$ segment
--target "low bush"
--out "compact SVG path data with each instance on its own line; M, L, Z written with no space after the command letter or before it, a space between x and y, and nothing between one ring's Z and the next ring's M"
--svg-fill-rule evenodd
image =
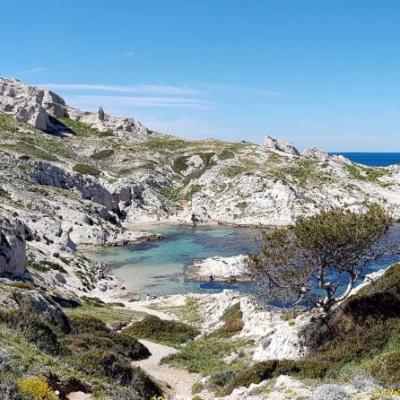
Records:
M72 333L79 334L89 333L97 335L104 334L109 334L110 330L103 321L94 317L90 316L80 315L70 315L70 321L71 329Z
M10 327L16 329L22 333L29 342L33 343L41 350L51 354L61 354L61 348L56 334L50 326L39 318L36 313L25 310L8 310L2 309L0 312L0 321L5 323Z
M84 175L89 175L94 176L96 177L100 175L100 171L96 168L88 164L76 164L73 168L74 171Z
M114 154L114 150L110 149L106 149L101 151L93 153L91 156L92 159L97 160L102 160L110 157Z
M180 352L166 357L161 362L167 364L180 368L188 369L190 372L199 373L206 375L232 370L236 370L243 367L243 362L239 359L228 366L222 359L235 351L250 344L250 341L229 341L224 338L207 336L188 343L182 347Z
M200 333L197 329L181 322L162 320L155 316L146 316L143 320L135 323L123 330L123 333L130 336L149 339L158 342L173 346L177 346L195 338Z
M330 367L331 366L327 363L311 360L272 360L256 364L245 370L235 375L225 388L224 394L230 394L235 388L252 384L257 384L265 380L273 378L282 375L286 375L295 376L302 379L322 379L326 374Z
M393 351L376 356L374 359L366 363L365 368L367 372L368 372L381 383L386 386L393 387L400 390L400 351Z
M128 360L122 356L109 351L93 351L80 355L76 355L70 357L72 363L79 369L91 375L103 375L116 381L122 385L132 387L144 398L149 399L153 396L156 396L161 394L157 385L139 368L132 368Z
M74 316L70 319L72 334L64 337L62 343L67 350L72 354L76 354L88 351L98 350L103 351L107 350L131 359L132 360L137 360L149 357L150 353L147 348L134 337L119 333L108 328L103 321L93 317L85 316Z
M243 314L240 308L240 303L236 303L236 304L228 308L223 315L222 320L224 321L224 325L216 331L212 333L212 336L230 337L240 332L243 328L243 319L242 321Z
M97 376L102 375L113 379L126 386L131 382L131 366L126 358L110 351L96 350L70 356L69 358L72 364L78 369L88 374Z
M191 157L187 156L178 156L173 162L172 169L173 167L174 172L179 173L180 173L188 168L187 167L186 161Z
M53 392L44 378L38 377L28 377L19 381L18 386L21 394L24 400L56 400L59 398Z

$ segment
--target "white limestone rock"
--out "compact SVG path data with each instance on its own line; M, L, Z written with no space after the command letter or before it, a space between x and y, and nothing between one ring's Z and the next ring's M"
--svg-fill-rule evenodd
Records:
M247 281L251 279L251 277L246 265L247 256L241 255L228 257L221 257L217 256L198 261L193 264L185 271L185 275L190 279L199 280L208 280L212 276L213 280L220 281L232 280L243 281Z
M268 135L266 135L264 139L263 146L264 150L269 151L275 152L282 153L286 155L297 156L301 155L300 154L296 147L289 142L285 140L281 139L275 139Z
M307 148L303 151L302 156L316 159L320 161L325 161L329 158L329 154L324 150L320 148L313 146Z
M49 132L55 132L65 135L69 134L68 129L59 124L50 117L56 118L66 117L86 123L102 132L110 131L111 136L115 133L117 137L135 141L142 140L153 132L144 127L140 122L136 121L132 118L125 118L113 117L103 112L83 112L72 107L67 106L64 99L49 90L25 84L19 80L13 79L0 78L0 112L9 114L14 116L17 121L26 123L31 125L38 130Z

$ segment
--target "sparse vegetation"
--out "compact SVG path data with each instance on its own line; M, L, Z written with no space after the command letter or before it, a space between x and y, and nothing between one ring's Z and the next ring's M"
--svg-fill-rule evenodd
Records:
M211 335L190 342L183 347L179 353L164 358L162 362L176 367L188 369L190 372L199 373L206 375L232 370L239 370L244 368L245 360L239 357L236 361L228 365L222 359L235 351L240 351L240 349L249 345L252 341L244 340L240 340L234 341L223 338L216 337Z
M110 326L119 328L126 325L133 320L138 320L143 318L144 314L139 312L130 310L125 308L115 307L111 306L107 304L99 305L86 303L81 306L74 308L69 308L64 310L69 317L94 317L102 321Z
M358 166L354 164L345 164L345 167L347 170L350 178L363 181L372 182L376 182L380 178L387 175L387 171L386 171L381 168L377 168L361 166Z
M69 129L75 135L81 137L88 137L92 136L101 137L113 136L112 131L102 132L86 123L79 121L73 120L69 118L59 118L58 120Z
M243 314L240 307L240 303L236 303L227 309L222 317L222 321L224 321L224 325L212 333L211 336L224 337L228 338L238 333L242 330L243 326L243 319L242 321Z

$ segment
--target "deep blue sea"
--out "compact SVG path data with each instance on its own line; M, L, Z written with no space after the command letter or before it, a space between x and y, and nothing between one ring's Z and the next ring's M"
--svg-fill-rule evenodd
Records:
M342 155L344 156L352 161L363 164L371 166L387 166L395 164L400 164L400 152L333 152L329 154Z

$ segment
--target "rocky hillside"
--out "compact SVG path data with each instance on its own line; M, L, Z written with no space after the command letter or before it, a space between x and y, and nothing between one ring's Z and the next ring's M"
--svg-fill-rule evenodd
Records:
M257 225L292 225L297 217L315 213L327 207L338 206L358 210L368 201L379 202L396 217L400 218L400 166L373 168L355 164L342 157L331 156L319 149L308 149L302 154L288 142L267 137L262 146L244 142L231 143L214 140L191 141L153 132L134 120L111 117L100 108L98 112L83 112L67 105L63 99L50 91L26 85L16 80L0 79L0 399L65 399L71 392L92 393L92 398L147 399L160 393L159 387L139 369L130 365L149 356L149 351L134 338L148 328L147 324L164 324L151 318L120 332L122 327L142 318L130 310L113 308L94 297L109 301L121 293L122 287L104 268L76 251L87 246L122 245L155 238L149 234L132 231L132 224L139 221L191 221ZM195 337L200 330L203 336L182 348L181 352L165 360L165 364L192 369L213 379L199 383L232 399L250 398L252 389L237 389L242 386L257 385L276 375L295 371L295 377L320 378L312 375L316 365L330 360L331 354L335 355L340 341L345 339L351 356L360 356L367 367L384 350L398 361L398 292L388 294L371 293L363 300L369 311L377 298L390 313L383 322L372 315L371 323L385 324L378 331L358 321L357 301L331 317L350 328L347 337L333 336L322 359L310 358L310 372L301 364L280 364L277 356L295 359L308 355L310 348L299 342L298 330L308 321L307 316L281 316L269 311L262 311L248 299L227 293L212 296L176 297L185 303L172 305L193 320L182 319L195 327L174 326L178 338L185 333ZM372 332L373 338L365 337L365 346L355 355L350 338L360 336L360 332ZM237 261L226 270L225 260L221 260L221 276L235 275L240 266ZM352 362L341 352L334 362L345 373ZM387 332L389 336L382 342L372 342L379 332ZM261 361L247 375L240 369ZM333 378L328 372L337 373L335 368L322 370L324 378ZM203 312L214 317L201 324ZM371 366L379 372L380 358ZM255 387L272 393L272 387ZM371 343L375 345L376 353L369 353ZM306 388L307 397L315 389ZM377 374L383 385L386 378ZM34 397L39 390L43 397Z
M102 208L103 218L108 213L114 213L116 219L125 221L171 219L189 222L193 213L201 222L214 221L236 224L286 225L293 223L298 216L314 213L321 209L335 205L358 209L366 201L377 201L400 217L400 167L371 168L355 164L342 157L330 156L320 149L310 148L302 154L287 142L267 137L262 146L244 142L231 143L214 140L191 141L153 132L134 120L111 117L100 108L98 112L82 112L66 105L63 99L49 91L26 85L18 81L2 79L0 83L1 141L1 163L8 166L8 171L1 177L3 189L15 201L21 201L23 187L40 188L43 192L31 199L35 209L39 207L36 198L45 199L44 192L55 192L58 199L63 198L68 202L90 199L94 208ZM82 225L89 225L82 219Z
M379 202L396 216L400 217L400 166L373 168L355 164L342 157L331 156L319 149L308 149L302 154L288 142L267 137L262 146L244 142L225 142L214 140L191 141L153 132L134 120L109 116L100 108L98 112L83 112L67 105L63 99L50 91L27 85L17 80L0 79L0 215L7 238L2 241L3 248L13 248L13 255L0 266L2 274L13 272L19 279L27 272L14 267L12 260L21 260L22 237L27 247L26 265L31 278L64 292L72 290L81 294L114 288L118 285L97 265L76 253L77 247L124 244L150 238L152 236L126 229L129 224L139 221L175 221L190 222L193 215L200 222L219 222L233 224L291 225L298 216L311 214L329 206L340 206L356 209L362 208L365 201ZM17 233L22 229L30 234Z

